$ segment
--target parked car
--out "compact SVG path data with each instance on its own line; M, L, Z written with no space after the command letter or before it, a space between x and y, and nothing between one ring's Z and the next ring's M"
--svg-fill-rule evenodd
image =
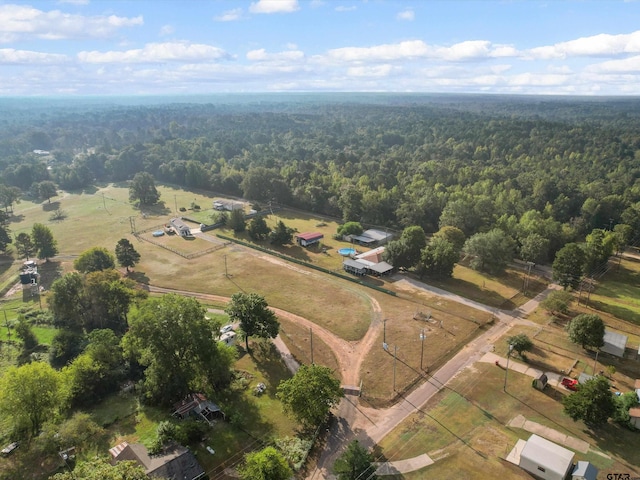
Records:
M224 326L220 329L220 333L223 334L233 330L233 325L231 324L229 324Z
M4 455L8 455L14 451L19 446L19 442L13 442L1 450L1 453Z
M566 377L562 379L561 384L566 388L570 390L575 391L577 390L578 382L578 380L572 379Z

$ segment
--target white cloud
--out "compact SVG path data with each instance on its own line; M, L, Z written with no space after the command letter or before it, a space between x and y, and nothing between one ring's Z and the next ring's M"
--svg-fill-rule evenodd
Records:
M143 16L123 17L111 15L88 16L64 13L58 10L53 10L46 12L32 7L12 4L0 5L0 42L7 42L14 41L22 37L30 38L53 39L81 38L92 37L107 37L119 29L125 27L139 26L143 24Z
M591 65L586 68L586 71L598 73L640 73L640 55L636 55L625 59L613 60L603 62Z
M345 12L358 10L356 6L336 6L334 10L338 12Z
M56 3L63 4L83 5L87 5L91 2L88 0L58 0L58 2Z
M300 8L297 0L259 0L259 1L250 5L249 9L250 13L259 14L284 13L288 13L296 11Z
M175 28L171 25L167 25L169 24L162 26L159 33L161 37L162 36L166 36L171 35L175 32Z
M397 20L406 21L413 21L415 18L415 12L411 9L405 9L397 14L396 17Z
M629 34L620 34L616 35L602 34L586 37L582 37L577 39L548 46L543 46L530 49L525 54L527 58L538 59L564 59L568 57L581 56L608 56L626 54L640 53L640 31L636 31Z
M67 62L70 59L65 55L22 50L8 49L0 49L0 64L15 64L13 65L22 64L32 65L37 64L43 65L50 64L58 64Z
M246 56L247 59L254 62L272 62L276 63L297 62L304 59L304 52L297 50L291 50L275 53L267 53L265 49L257 49L248 52Z
M144 48L121 51L110 51L106 52L92 51L83 51L78 53L79 60L86 63L137 63L141 64L148 63L179 62L208 61L230 58L229 54L220 48L203 44L190 44L186 42L167 42L165 43L155 43L147 44Z
M214 17L214 21L224 22L233 21L241 19L243 11L241 7L225 11L222 15Z
M350 67L347 71L347 75L351 77L365 77L369 78L374 77L385 77L392 73L393 69L394 69L392 65L386 64L381 65L371 66L358 66Z

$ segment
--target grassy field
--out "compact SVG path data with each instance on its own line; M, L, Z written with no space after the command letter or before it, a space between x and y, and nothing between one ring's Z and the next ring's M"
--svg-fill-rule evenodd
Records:
M428 406L412 415L381 442L381 457L391 460L403 459L427 453L437 460L435 464L419 471L404 476L409 479L428 478L449 478L452 471L456 471L456 477L476 479L487 478L486 474L489 470L494 478L529 478L503 460L519 438L526 439L531 435L524 430L506 426L511 419L519 415L561 432L584 440L611 458L596 454L577 453L575 460L588 460L595 464L602 474L617 472L630 472L629 465L640 465L640 454L635 446L635 433L610 424L597 431L590 430L580 422L574 422L562 412L558 401L566 393L548 386L543 393L531 388L531 378L514 372L510 372L507 393L502 392L504 370L489 364L480 363L469 368L431 400Z

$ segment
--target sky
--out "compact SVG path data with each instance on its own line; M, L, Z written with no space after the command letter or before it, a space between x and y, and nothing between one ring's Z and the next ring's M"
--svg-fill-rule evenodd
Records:
M11 2L0 0L0 96L157 95L274 92L403 92L576 95L640 95L640 0L581 1L457 0L178 0L74 0Z

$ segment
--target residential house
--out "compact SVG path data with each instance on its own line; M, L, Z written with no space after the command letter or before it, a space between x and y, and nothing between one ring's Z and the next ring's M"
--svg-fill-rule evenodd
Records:
M192 232L191 234L190 228L181 218L177 218L177 217L170 220L170 224L179 235L183 237L192 237Z
M210 401L201 393L191 393L185 397L182 401L175 404L173 415L182 419L193 417L206 421L209 425L213 425L216 419L225 418L224 414L216 404Z
M150 456L145 446L141 444L130 444L126 441L109 450L112 457L112 464L122 461L135 461L145 469L145 473L151 478L155 478L171 480L196 480L203 479L206 474L204 470L190 450L183 446L179 445L174 445L166 449L162 454Z

